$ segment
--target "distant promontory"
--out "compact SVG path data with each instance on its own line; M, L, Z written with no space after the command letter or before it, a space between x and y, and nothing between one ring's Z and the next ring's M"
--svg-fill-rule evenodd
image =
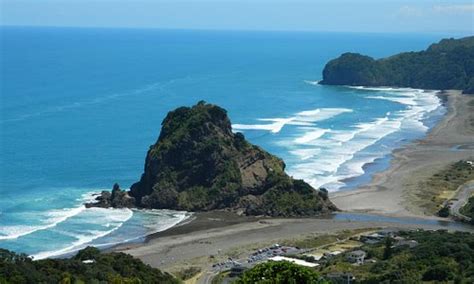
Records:
M320 83L326 85L374 86L388 86L443 90L450 89L458 89L470 94L474 93L474 36L457 39L444 39L439 42L428 47L425 51L401 53L387 58L377 59L356 53L344 53L339 57L328 62L323 71L323 79Z
M122 191L116 184L112 192L103 192L91 206L112 207L131 207L196 211L207 211L224 209L247 215L288 216L313 216L332 212L337 209L328 199L327 191L323 189L315 189L302 180L294 179L285 173L285 164L281 159L246 141L243 134L232 132L231 123L225 110L215 105L200 102L192 107L181 107L168 113L162 124L162 128L158 140L148 151L145 162L144 172L138 182L132 185L129 192Z

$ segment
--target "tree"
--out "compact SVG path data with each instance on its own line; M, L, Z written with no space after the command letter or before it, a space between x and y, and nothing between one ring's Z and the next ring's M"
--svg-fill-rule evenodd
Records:
M389 259L392 255L393 251L392 247L393 243L393 240L389 237L388 236L385 240L385 245L383 257L385 260Z
M317 272L309 268L285 261L279 261L277 262L271 261L265 263L259 264L244 273L243 275L236 283L240 284L255 283L276 283L280 284L286 283L290 284L321 283L328 283L320 277Z
M454 271L452 271L452 268L447 265L442 264L438 264L428 269L423 275L423 280L426 281L444 281L453 279L455 275Z

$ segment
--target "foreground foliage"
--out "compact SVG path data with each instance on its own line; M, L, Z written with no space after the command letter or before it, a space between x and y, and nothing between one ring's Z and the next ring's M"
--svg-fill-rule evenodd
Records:
M97 248L89 247L80 251L75 257L68 259L50 259L34 261L24 254L18 254L0 248L0 283L91 283L154 283L173 284L181 282L168 273L164 273L159 270L149 266L127 254L121 253L101 253ZM83 261L90 262L85 264Z
M283 284L284 283L292 284L309 283L329 283L321 278L319 274L314 269L308 268L285 261L275 262L271 261L265 263L259 264L244 273L240 279L235 282L238 284L249 284L258 283L262 284L267 283Z
M443 39L439 43L431 45L426 51L401 53L390 57L376 60L370 57L354 53L346 53L331 61L324 67L322 84L335 85L391 86L446 90L447 89L459 89L470 94L474 93L474 36L460 39Z

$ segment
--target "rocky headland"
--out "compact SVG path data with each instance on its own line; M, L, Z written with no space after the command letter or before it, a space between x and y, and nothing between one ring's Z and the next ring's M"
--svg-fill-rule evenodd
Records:
M474 93L474 36L457 39L444 39L430 46L426 50L417 52L405 52L385 58L377 59L356 53L344 53L339 57L328 62L323 71L323 79L320 83L326 85L374 86L387 86L442 90L457 89L469 94Z
M117 184L111 192L102 192L95 202L86 206L113 207L129 207L182 210L191 211L230 210L239 214L252 215L281 216L285 217L296 216L312 216L329 213L337 209L328 198L326 189L315 189L302 180L294 179L285 173L285 164L281 159L248 142L242 133L233 133L230 121L225 110L215 105L200 102L192 107L181 107L168 113L162 124L161 132L157 141L148 151L145 162L144 172L138 182L132 185L129 192L121 190Z

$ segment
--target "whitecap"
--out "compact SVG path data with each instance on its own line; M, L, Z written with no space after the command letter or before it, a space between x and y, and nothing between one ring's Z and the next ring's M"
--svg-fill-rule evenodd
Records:
M304 80L305 83L312 85L319 85L320 80L319 82L319 80L314 81L308 80Z
M44 224L40 225L26 226L28 225L1 226L0 230L0 240L17 239L17 238L31 234L35 232L52 228L65 221L72 217L77 215L87 208L83 205L74 208L70 208L60 209L53 210L46 212L46 220L43 220Z
M269 131L273 133L279 133L285 125L308 126L314 126L314 123L326 120L331 118L348 112L352 112L352 109L342 108L320 108L316 109L303 111L297 113L290 117L286 118L261 118L257 120L262 121L269 121L274 123L268 124L232 124L234 131L251 130L264 130Z
M270 120L275 122L271 124L256 124L252 125L238 124L233 124L232 126L234 130L265 130L269 131L273 133L277 133L281 131L281 130L285 125L293 120L293 118L274 118Z
M379 146L376 151L366 150L386 137L403 129L415 133L425 134L428 128L423 121L429 114L439 108L441 104L435 91L426 91L414 89L352 87L356 89L373 90L381 94L367 96L368 99L376 99L392 101L406 106L404 110L392 112L387 112L385 117L380 117L368 122L362 122L354 124L345 130L339 129L330 129L324 132L315 129L313 134L310 129L297 140L278 142L282 146L289 147L289 153L295 156L298 160L292 162L288 169L289 173L298 178L304 179L314 187L327 187L331 190L336 190L344 185L344 180L365 174L364 166L390 153L392 148L381 149ZM318 111L302 112L307 115L318 115Z
M95 199L94 192L87 192L89 193L81 194L81 198L77 199L78 203L78 207L58 209L54 209L44 212L37 213L38 219L42 219L42 224L36 225L17 225L9 226L9 225L0 227L0 240L7 240L16 239L36 232L53 228L71 218L77 215L86 210L85 203L93 201Z
M95 240L110 234L118 229L128 220L133 216L133 211L127 208L122 209L102 208L88 208L88 213L95 214L95 218L89 220L93 223L107 223L111 222L115 226L111 229L102 231L100 230L90 230L80 234L76 234L72 235L77 239L71 245L57 250L51 251L40 252L31 256L36 260L67 254L81 249L85 247L85 245Z
M305 144L311 141L313 141L319 138L329 131L329 129L313 128L306 128L307 132L303 133L305 134L301 136L294 139L294 143L299 144Z
M175 226L180 223L189 218L191 214L183 211L148 209L132 209L94 208L90 208L89 214L97 216L94 218L86 217L89 223L100 224L105 228L113 227L112 229L104 230L89 230L79 234L75 234L70 232L60 232L72 236L77 240L69 245L56 250L40 252L33 255L34 259L41 259L60 256L73 253L91 244L98 248L108 247L122 243L126 243L140 239L147 235L163 231ZM145 220L141 220L138 225L147 229L145 235L136 235L126 239L121 235L111 239L108 236L119 229L137 213L147 217ZM105 237L103 241L98 240Z

